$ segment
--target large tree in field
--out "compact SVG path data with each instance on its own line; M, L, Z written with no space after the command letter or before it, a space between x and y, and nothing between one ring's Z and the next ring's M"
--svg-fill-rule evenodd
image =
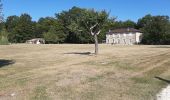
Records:
M102 29L108 18L108 13L105 11L96 11L93 9L87 9L84 14L81 18L80 21L82 26L84 26L89 33L93 36L95 43L95 53L97 56L98 52L98 36L102 30Z
M103 29L104 25L106 22L108 18L108 13L105 11L96 11L93 9L84 9L82 8L74 7L68 11L63 11L62 13L56 14L56 18L57 18L64 28L67 35L67 42L72 43L90 43L95 42L95 54L98 54L98 34L100 34ZM100 35L104 37L106 36L104 35Z

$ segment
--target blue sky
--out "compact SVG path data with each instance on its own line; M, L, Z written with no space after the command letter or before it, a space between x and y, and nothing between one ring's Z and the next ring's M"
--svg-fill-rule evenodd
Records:
M55 13L59 13L64 10L67 10L74 6L76 6L84 8L94 8L97 10L102 10L104 9L108 11L109 12L110 10L110 16L118 17L117 18L117 20L122 20L124 21L129 19L135 21L140 18L146 15L146 14L159 15L166 15L170 16L170 0L2 0L3 2L3 12L6 19L7 16L14 15L19 15L23 13L27 13L31 15L34 21L36 21L41 17L51 16L53 17Z

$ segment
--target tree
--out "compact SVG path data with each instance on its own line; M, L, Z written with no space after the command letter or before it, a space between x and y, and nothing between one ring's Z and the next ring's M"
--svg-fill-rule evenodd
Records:
M139 19L137 23L137 26L139 29L145 27L150 23L151 23L151 22L153 18L153 16L149 14L145 16L144 17Z
M48 32L43 34L44 40L45 38L46 43L57 43L59 38L56 34L56 30L52 27Z
M67 37L65 42L72 43L92 43L93 41L93 40L90 34L88 34L84 26L80 25L80 20L84 14L86 9L76 7L72 7L70 10L61 12L62 13L56 14L56 17L59 22L63 27L64 29L63 28L65 35L66 33L66 37Z
M97 56L98 52L98 36L100 33L102 29L102 28L106 22L108 18L108 13L105 11L100 11L102 12L96 11L93 9L87 10L89 9L87 9L82 17L80 23L81 21L81 25L83 25L86 29L86 30L90 32L90 34L94 37L95 45L95 53Z
M56 17L62 25L64 27L65 31L64 31L67 35L67 42L75 43L83 43L88 42L93 43L91 42L95 41L95 53L97 56L98 52L98 34L102 32L104 25L106 22L108 18L108 13L105 11L96 11L93 9L86 9L75 7L74 7L68 11L63 11L62 13L58 14L56 14ZM101 37L105 37L105 35L101 35Z
M36 30L36 37L40 37L45 38L47 44L48 43L61 43L65 42L66 36L64 32L64 28L63 27L59 22L57 19L51 17L47 17L45 18L40 18L38 22L37 21Z
M9 37L10 42L20 43L24 43L25 41L36 37L35 35L36 23L37 22L33 22L31 16L27 14L22 14L20 17L16 16L10 16L8 17L5 25L8 32L10 32Z
M123 22L123 27L126 28L130 27L131 28L136 28L136 23L130 20L127 20Z
M16 38L15 38L18 33L16 29L19 21L19 17L14 15L15 16L11 16L7 17L5 25L5 27L7 31L8 33L9 31L9 33L8 37L10 42L15 42L16 43L17 42Z
M142 43L147 44L170 44L170 42L168 42L169 40L169 31L170 27L169 22L170 24L169 19L169 17L167 16L156 16L146 15L146 16L138 20L138 28L140 28L144 33L142 41Z
M0 45L5 45L9 43L8 40L8 33L4 27L4 18L2 10L3 10L3 5L1 0L0 1Z
M31 16L27 14L22 14L19 19L19 21L17 27L17 31L19 35L17 38L18 38L18 42L22 43L26 41L27 40L34 38L35 38L35 33L34 35L35 31L35 24L32 20Z
M1 32L4 28L5 21L4 20L3 9L3 5L1 0L0 1L0 30Z
M63 30L58 30L54 27L51 27L49 31L43 34L43 36L45 39L47 43L63 43L65 39L65 36L63 32L61 31Z
M115 21L113 24L112 28L111 29L124 28L136 28L136 23L130 20L125 20L127 21Z
M57 27L60 26L59 27L62 25L58 25L59 24L55 18L50 17L46 17L44 18L40 18L37 23L36 26L36 35L35 33L36 37L43 37L43 33L47 33L50 29L51 27L55 27L57 25Z

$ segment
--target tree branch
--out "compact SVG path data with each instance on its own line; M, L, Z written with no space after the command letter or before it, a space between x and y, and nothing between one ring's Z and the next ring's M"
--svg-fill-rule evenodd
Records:
M97 23L89 28L91 29L89 30L93 30L93 28L94 28L99 24Z
M96 35L100 34L101 30L99 30L96 34L98 34Z
M91 35L94 35L96 33L92 32L92 30L89 30L91 31Z
M98 24L97 22L96 24L90 27L90 29L91 35L95 35L96 33L93 32L93 30ZM99 31L99 33L100 33L100 32Z

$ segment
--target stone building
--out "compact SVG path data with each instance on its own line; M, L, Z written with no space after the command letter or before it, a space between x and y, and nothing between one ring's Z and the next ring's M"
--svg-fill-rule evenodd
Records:
M45 44L45 40L42 38L34 38L36 39L27 40L26 43L29 44Z
M130 45L137 44L141 42L141 39L142 35L141 31L133 28L120 28L122 29L109 30L108 34L107 32L106 35L106 43L109 44L115 44Z

